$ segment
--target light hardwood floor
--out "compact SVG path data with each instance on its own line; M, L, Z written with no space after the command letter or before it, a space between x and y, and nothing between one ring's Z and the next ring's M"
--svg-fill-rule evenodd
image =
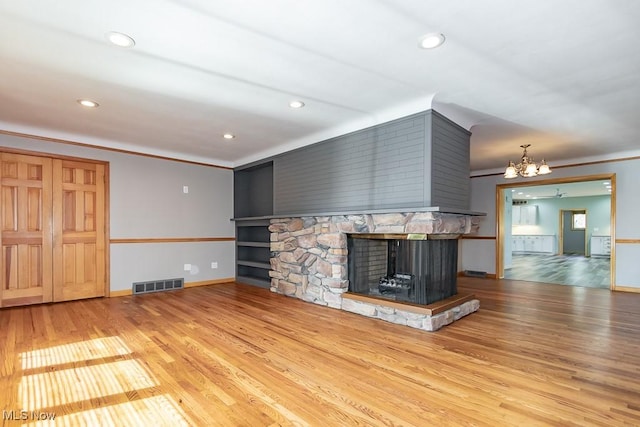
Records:
M433 334L320 306L243 285L228 284L137 296L89 300L0 310L0 400L5 418L26 409L27 424L36 415L56 414L56 425L235 425L258 426L293 425L410 425L421 426L640 425L640 294L611 293L607 290L479 279L459 278L459 292L474 292L481 301L481 310ZM18 425L6 419L1 425Z

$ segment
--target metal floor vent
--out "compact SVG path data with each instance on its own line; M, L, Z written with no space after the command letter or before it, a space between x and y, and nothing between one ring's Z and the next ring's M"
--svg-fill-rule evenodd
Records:
M163 291L176 289L180 289L184 288L184 278L176 278L170 279L159 280L144 282L133 282L133 294L138 294Z
M487 277L487 273L485 271L465 270L464 271L465 276L470 277L486 278Z

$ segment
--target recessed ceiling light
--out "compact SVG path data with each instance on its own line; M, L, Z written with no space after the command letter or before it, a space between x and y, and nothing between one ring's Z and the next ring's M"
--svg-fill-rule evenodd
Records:
M77 102L81 105L88 108L96 108L100 105L96 102L91 100L85 99L78 99Z
M523 195L525 193L521 192L516 193L519 195Z
M106 33L106 37L109 42L117 46L125 48L133 47L136 44L133 38L126 34L113 31Z
M531 196L532 195L528 194L524 197L530 198Z
M234 135L230 133L225 133L224 135L223 133L223 138L227 139L231 139L235 138L235 135Z
M427 49L433 49L438 47L443 44L445 40L445 36L440 33L430 33L426 34L419 38L419 42L418 44L420 48Z
M610 185L610 182L606 181L602 183L604 184L602 185Z
M297 109L301 108L305 106L305 103L299 100L294 100L290 102L289 105L292 108Z

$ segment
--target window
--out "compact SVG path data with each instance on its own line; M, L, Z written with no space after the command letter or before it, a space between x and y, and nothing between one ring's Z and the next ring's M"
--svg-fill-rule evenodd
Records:
M572 215L572 230L584 230L586 227L586 213L578 213L574 212Z

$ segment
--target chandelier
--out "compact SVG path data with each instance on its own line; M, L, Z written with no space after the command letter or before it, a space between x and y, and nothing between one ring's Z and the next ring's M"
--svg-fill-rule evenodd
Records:
M504 174L504 178L509 179L515 178L519 175L523 177L534 177L539 175L543 175L551 173L551 170L543 158L540 165L536 164L533 158L528 156L527 149L531 144L520 145L523 150L523 152L520 163L516 164L510 160Z

